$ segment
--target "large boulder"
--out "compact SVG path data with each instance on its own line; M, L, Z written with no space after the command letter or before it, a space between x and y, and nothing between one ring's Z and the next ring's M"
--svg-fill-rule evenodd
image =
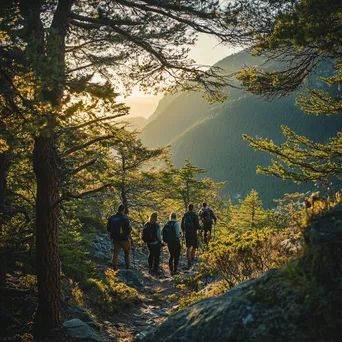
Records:
M270 308L270 304L266 299L265 304L261 301L256 300L261 293L260 288L267 284L272 285L272 291L276 292L280 295L285 293L284 286L273 280L276 276L277 270L271 270L258 279L250 280L237 286L222 296L209 298L199 301L180 311L167 320L156 329L142 339L144 342L151 341L213 341L217 342L222 341L246 342L267 341L290 341L289 336L289 330L284 330L284 321L291 318L291 321L299 319L301 311L297 310L297 306L294 302L288 305L293 306L292 310L292 317L287 317L280 305ZM262 296L266 296L270 294L263 293ZM290 330L294 329L293 323Z
M325 215L313 218L312 225L304 230L305 245L301 257L291 262L286 268L270 270L258 279L252 279L237 286L221 296L204 299L189 306L173 315L141 339L145 342L160 341L215 341L250 342L329 341L341 341L342 335L339 328L342 324L342 208L337 207Z
M103 338L93 329L88 325L81 320L79 319L73 319L66 321L63 323L63 327L67 329L67 331L71 338L75 339L84 340L90 341L103 342Z

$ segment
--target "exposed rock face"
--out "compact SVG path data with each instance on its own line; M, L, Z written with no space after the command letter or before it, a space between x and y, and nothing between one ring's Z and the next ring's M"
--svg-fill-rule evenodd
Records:
M309 341L341 341L342 334L339 328L342 322L342 211L337 207L325 216L314 218L312 227L305 229L305 245L303 257L293 262L285 269L271 270L258 279L253 279L243 283L221 296L202 300L178 312L142 339L144 342L155 341L232 341L236 342Z
M82 320L78 319L72 319L63 323L63 327L67 329L68 333L73 339L77 339L91 341L103 342L103 340L101 336L85 323Z
M272 270L259 279L250 280L236 287L222 296L205 299L193 304L177 313L165 322L154 331L142 340L145 341L211 341L232 341L236 342L251 341L287 341L287 331L282 330L282 324L285 318L281 308L276 308L270 309L266 303L257 303L252 300L259 283L269 282L272 277L275 276L276 270Z

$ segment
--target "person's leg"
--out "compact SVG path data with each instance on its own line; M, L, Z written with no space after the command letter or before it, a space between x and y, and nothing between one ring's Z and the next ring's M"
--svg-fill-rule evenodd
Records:
M173 272L176 273L177 271L179 260L181 249L181 245L177 246L177 247L174 252L174 265Z
M159 243L154 245L154 260L153 269L156 273L157 272L159 271L160 255L161 249L161 245Z
M129 269L130 267L130 257L131 245L131 241L129 240L123 240L125 241L121 241L121 245L124 251L125 255L125 265L126 269Z
M114 270L118 270L118 258L121 248L120 241L118 241L114 240L113 243L114 251L112 261L113 266Z
M211 238L211 234L212 226L210 226L209 228L208 226L207 235L207 244L210 242Z
M169 261L169 267L171 275L173 275L174 270L173 269L173 257L174 259L173 254L172 248L169 244L168 246L168 249L170 254Z
M154 260L153 252L153 248L152 246L154 245L147 244L149 252L148 258L149 270L152 270L153 264L153 258Z
M195 258L196 248L194 245L191 250L191 262L193 263Z

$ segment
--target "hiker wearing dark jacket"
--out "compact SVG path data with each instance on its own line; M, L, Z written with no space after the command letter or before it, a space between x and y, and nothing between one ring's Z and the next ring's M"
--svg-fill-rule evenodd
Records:
M198 218L198 216L193 210L193 204L189 204L188 211L184 215L182 219L181 226L182 231L185 235L187 251L188 269L192 266L194 262L196 250L198 246L198 242L197 231L201 229Z
M125 258L125 265L127 270L130 266L130 255L131 245L130 236L131 230L130 223L128 218L125 214L125 209L124 205L120 205L116 214L112 216L108 219L107 227L107 231L110 232L110 237L113 242L114 251L112 261L114 270L118 270L118 258L121 248L124 250Z
M146 226L146 224L150 225L151 233L152 231L153 241L149 243L148 241L147 246L149 250L148 262L149 266L149 272L154 274L158 274L160 272L159 269L160 257L162 245L161 230L158 220L158 214L157 212L153 212L150 217L148 222L144 225Z
M171 276L177 273L177 269L181 250L181 244L180 239L181 235L179 222L177 222L177 215L175 212L171 212L169 221L165 225L162 231L163 240L167 243L168 249L170 254L169 263L169 267Z
M203 202L201 210L199 212L199 217L201 220L203 225L204 233L204 240L206 244L208 244L211 238L211 234L213 222L214 222L215 226L216 224L217 219L213 211L208 207L206 202Z

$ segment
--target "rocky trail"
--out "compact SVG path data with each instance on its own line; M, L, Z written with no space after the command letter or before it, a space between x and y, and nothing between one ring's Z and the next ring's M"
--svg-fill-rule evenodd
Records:
M124 256L122 250L119 256L119 270L116 276L120 281L137 290L141 299L140 303L132 307L125 308L114 314L98 314L95 321L85 309L78 306L72 306L73 318L64 323L64 325L70 337L98 341L120 341L125 342L141 340L154 328L160 324L177 308L178 300L182 295L182 291L176 287L180 280L186 277L192 277L193 271L186 271L186 263L185 250L183 247L179 267L179 274L171 278L168 267L168 260L169 254L166 247L163 249L160 266L161 274L157 276L149 274L147 262L147 251L146 246L135 250L131 257L132 262L131 269L128 270L124 269ZM93 256L97 263L97 268L100 273L104 272L111 267L110 259L112 251L110 242L105 234L96 236L94 240L94 245Z

